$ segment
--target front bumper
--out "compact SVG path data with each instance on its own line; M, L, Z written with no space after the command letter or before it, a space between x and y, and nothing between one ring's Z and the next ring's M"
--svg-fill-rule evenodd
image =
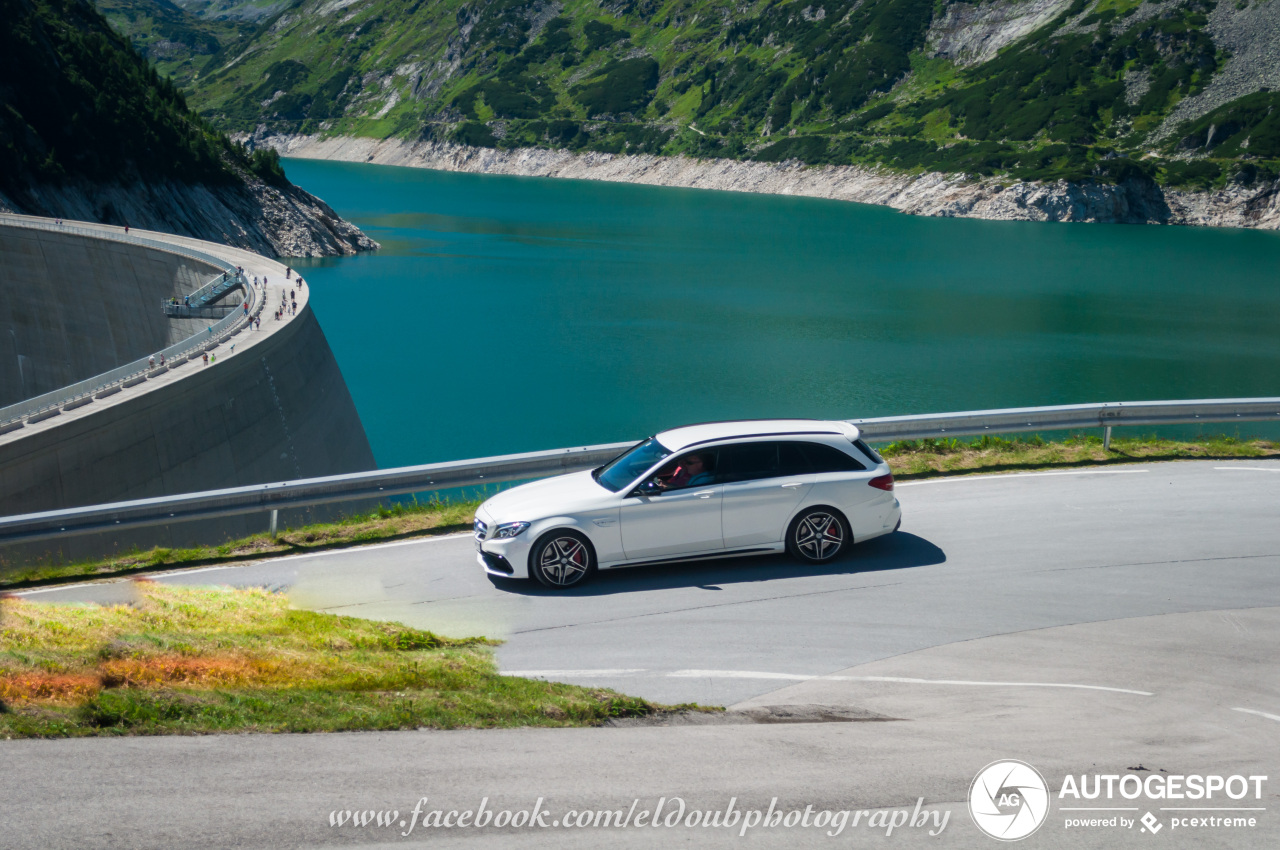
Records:
M532 544L529 530L514 538L497 539L492 536L496 531L495 525L488 516L483 516L478 513L476 517L486 523L485 540L479 537L479 529L474 536L477 550L477 562L489 575L506 578L528 578L528 554Z

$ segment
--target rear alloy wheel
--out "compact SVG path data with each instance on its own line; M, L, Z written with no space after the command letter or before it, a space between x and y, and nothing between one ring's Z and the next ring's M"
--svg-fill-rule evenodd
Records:
M589 541L578 532L567 530L557 530L546 535L535 545L530 558L530 572L541 583L551 589L566 589L580 583L596 570L596 559Z
M836 510L824 507L811 509L796 517L789 528L787 536L787 549L795 558L811 563L823 563L833 560L845 550L852 539L846 519Z

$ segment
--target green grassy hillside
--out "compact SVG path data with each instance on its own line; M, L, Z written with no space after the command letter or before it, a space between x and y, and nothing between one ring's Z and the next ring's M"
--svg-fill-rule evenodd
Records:
M1119 180L1138 178L1196 187L1273 177L1280 168L1280 132L1273 126L1280 95L1258 89L1178 128L1159 129L1176 105L1205 91L1232 56L1209 32L1214 0L1057 0L1038 27L1021 31L982 18L997 13L1015 17L1031 7L1022 0L790 0L739 4L718 0L365 0L300 0L261 21L243 24L210 55L194 59L188 89L193 105L217 127L248 133L263 124L278 132L442 139L496 147L546 146L610 152L646 152L823 164L876 163L904 170L933 169L1022 179ZM1005 46L982 60L938 47L946 34L962 42L984 26ZM104 4L155 0L102 0Z
M165 0L97 0L96 6L118 32L128 38L138 50L150 61L161 76L170 78L181 87L189 86L204 63L224 46L251 37L256 28L233 22L202 19Z

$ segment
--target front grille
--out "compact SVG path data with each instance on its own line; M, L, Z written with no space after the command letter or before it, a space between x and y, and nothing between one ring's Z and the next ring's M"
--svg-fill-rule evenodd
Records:
M492 570L498 572L508 575L512 575L515 571L506 558L500 555L482 551L481 555L487 567Z
M487 524L477 518L474 523L474 535L477 540L483 541L486 537L488 528Z

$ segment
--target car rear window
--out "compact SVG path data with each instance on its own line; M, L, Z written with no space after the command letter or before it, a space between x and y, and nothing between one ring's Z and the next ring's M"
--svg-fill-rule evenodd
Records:
M840 449L824 444L806 442L799 444L810 463L812 472L817 473L832 472L861 471L868 469L861 461Z
M885 462L882 456L863 440L858 439L853 441L855 447L874 462L878 464Z

